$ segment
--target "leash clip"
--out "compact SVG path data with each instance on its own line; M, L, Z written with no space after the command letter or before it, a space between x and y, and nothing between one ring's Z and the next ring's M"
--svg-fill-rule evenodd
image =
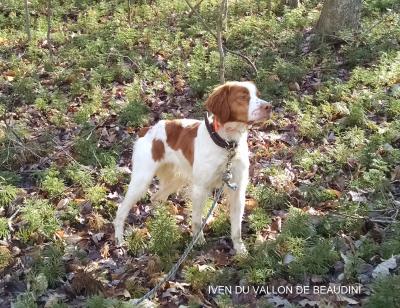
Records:
M238 187L239 186L235 183L231 183L230 181L231 181L233 177L231 169L232 167L232 160L236 153L235 148L231 148L229 151L228 155L228 159L226 167L226 170L222 178L223 181L228 187L234 191L236 191Z

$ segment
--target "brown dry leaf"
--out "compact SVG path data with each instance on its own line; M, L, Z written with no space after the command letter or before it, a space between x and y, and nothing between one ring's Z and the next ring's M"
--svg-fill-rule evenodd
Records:
M162 263L159 257L157 256L152 256L150 257L149 258L147 268L147 274L150 275L150 276L160 272L162 268Z
M64 230L57 230L55 233L55 235L61 239L63 239L65 234Z
M104 291L103 284L102 286L101 282L94 278L92 273L87 272L81 270L80 272L76 273L71 283L71 287L73 291L76 295L91 295L100 293Z
M170 202L168 202L168 212L169 210L170 214L175 215L179 215L179 211L177 207L174 203Z
M101 256L105 259L108 259L110 255L109 253L110 251L110 247L107 241L103 246L100 251Z
M336 195L337 198L340 198L342 194L340 191L333 189L327 189L326 192L330 193L328 194L332 194Z
M246 199L245 204L245 208L247 211L251 211L258 206L258 203L255 199L251 198L250 199Z
M10 70L6 71L3 74L7 80L8 81L13 81L16 75L16 73L14 71Z
M100 213L94 212L88 218L88 220L89 228L94 230L96 231L100 231L104 226L107 222L107 221Z
M282 228L282 221L281 217L278 216L274 218L272 223L271 224L271 231L277 232L280 233Z

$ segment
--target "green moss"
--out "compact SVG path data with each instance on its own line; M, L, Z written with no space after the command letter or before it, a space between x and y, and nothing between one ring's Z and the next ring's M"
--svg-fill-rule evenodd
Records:
M314 235L315 231L314 227L311 222L309 214L302 210L297 208L292 207L289 209L289 213L285 222L282 228L282 234L287 236L303 238L308 238Z
M271 223L271 219L265 211L264 209L260 208L255 208L252 212L248 217L249 223L250 228L255 232L260 231L265 228Z
M38 233L43 236L47 238L51 238L56 231L60 228L59 222L56 216L56 212L54 206L47 201L49 200L39 199L32 199L27 201L25 205L21 210L21 217L25 224L26 224L24 228L29 236L34 233Z
M398 307L400 304L400 275L387 276L389 277L382 278L375 282L372 287L373 293L368 301L366 306L370 308L381 307Z
M288 272L289 276L297 280L302 279L306 275L323 275L327 274L329 270L339 258L338 253L334 249L334 247L331 241L324 239L319 239L305 250L303 255L297 257L293 262L289 263L288 268Z

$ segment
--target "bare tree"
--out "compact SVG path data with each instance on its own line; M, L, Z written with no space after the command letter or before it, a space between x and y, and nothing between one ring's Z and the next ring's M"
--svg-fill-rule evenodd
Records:
M220 83L223 84L225 83L225 55L223 41L223 37L224 29L226 32L227 26L227 0L221 0L220 6L218 11L217 28L217 40L218 48L220 56L220 64L219 71Z
M27 34L28 42L32 41L31 40L30 22L30 15L29 11L28 0L24 0L25 12L25 29Z
M131 0L129 0L127 1L128 15L128 22L130 26L132 23L132 17L131 4Z
M52 7L52 2L51 0L47 0L47 44L49 52L49 54L51 62L53 62L53 58L51 42L51 24L52 12L51 5Z
M323 6L320 17L316 26L315 30L318 34L325 35L336 35L339 31L347 29L351 30L355 30L359 28L361 13L362 4L362 0L326 0Z

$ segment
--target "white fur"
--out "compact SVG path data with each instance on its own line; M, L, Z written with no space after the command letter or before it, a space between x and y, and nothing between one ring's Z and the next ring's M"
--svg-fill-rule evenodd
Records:
M160 181L160 189L152 198L152 200L166 200L170 194L175 192L185 185L191 185L191 197L193 206L192 221L192 230L194 235L201 227L203 207L210 191L222 184L221 178L227 161L227 151L213 143L203 121L186 119L181 122L183 126L200 123L194 142L194 161L192 166L184 156L181 150L176 151L169 147L166 141L165 121L160 121L148 131L146 135L138 139L134 147L132 159L132 176L126 196L123 202L119 207L114 221L116 241L123 243L124 222L132 206L145 194L150 183L156 174ZM238 141L238 148L232 163L233 182L239 184L236 192L228 188L224 190L230 206L231 236L235 250L239 253L245 253L246 249L241 238L241 225L245 202L245 193L248 182L249 156L247 141L247 125L239 122L228 122L219 129L217 134L226 139ZM240 82L241 86L248 88L250 93L249 114L249 120L254 121L266 116L265 111L261 112L259 108L264 108L267 103L259 99L256 94L256 87L251 82ZM152 142L154 138L162 140L166 149L162 160L156 162L152 158ZM204 241L204 235L200 234L200 241Z

